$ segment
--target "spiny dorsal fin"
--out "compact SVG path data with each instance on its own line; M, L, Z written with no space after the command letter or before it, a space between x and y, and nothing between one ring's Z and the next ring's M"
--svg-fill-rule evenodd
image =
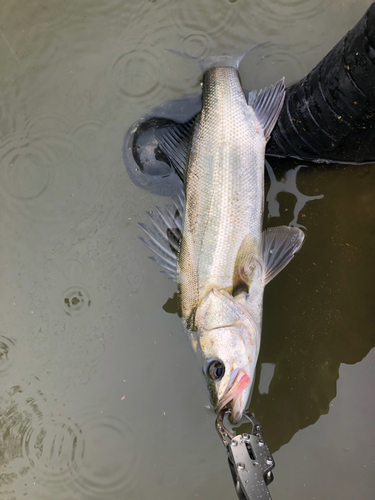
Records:
M179 123L172 124L161 128L156 131L155 135L161 150L167 157L179 175L182 181L184 181L188 158L190 150L190 144L195 125L196 117L194 117L186 123L177 124Z
M267 142L275 125L283 105L285 94L284 77L283 79L271 86L262 90L249 92L248 99L248 103L253 109L258 119L264 130L265 139Z
M265 284L272 280L290 261L294 255L301 247L305 236L302 230L294 227L281 226L277 227L269 228L263 232L263 246L262 250L265 267Z

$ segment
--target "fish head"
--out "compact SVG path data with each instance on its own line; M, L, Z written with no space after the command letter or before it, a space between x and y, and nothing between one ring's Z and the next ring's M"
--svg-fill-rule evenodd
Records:
M202 327L199 334L199 343L200 351L203 356L203 370L211 397L212 403L218 412L227 405L231 406L230 422L236 423L240 420L247 406L254 380L256 363L259 351L260 339L260 329L249 313L230 294L224 291L213 290L211 296L207 296L202 303L202 307L197 317Z
M234 423L238 422L241 418L246 408L249 399L253 378L253 374L251 371L251 361L252 349L244 340L245 333L242 325L220 328L205 332L202 332L200 343L201 348L206 362L204 366L204 374L206 378L212 402L216 410L219 411L227 405L231 405L231 413L230 420Z

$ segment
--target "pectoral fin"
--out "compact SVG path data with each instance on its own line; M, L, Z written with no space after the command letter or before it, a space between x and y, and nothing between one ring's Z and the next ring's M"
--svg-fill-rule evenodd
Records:
M304 235L303 231L295 227L279 226L280 227L269 228L263 232L263 246L262 250L265 267L265 284L272 280L290 261L294 255L301 247L304 240Z
M235 263L233 278L233 286L232 295L235 296L244 291L248 292L252 282L253 282L256 271L261 265L259 258L259 245L255 238L249 234L244 238L238 251Z

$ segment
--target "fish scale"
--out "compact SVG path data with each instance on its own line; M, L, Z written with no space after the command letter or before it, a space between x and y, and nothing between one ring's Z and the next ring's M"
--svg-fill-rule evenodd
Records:
M230 418L233 423L240 420L251 394L260 345L264 286L289 262L302 244L304 237L303 232L293 227L270 228L262 233L264 187L264 166L265 146L281 109L285 92L283 80L264 90L250 92L247 101L241 87L237 70L240 59L225 55L200 61L203 72L203 108L195 123L176 124L162 129L158 138L160 147L184 181L184 193L178 193L174 201L175 212L171 208L157 209L158 215L150 214L153 227L141 224L148 237L144 242L158 256L153 259L164 268L164 272L179 283L181 313L185 332L200 361L207 382L213 405L217 411L230 403L232 411ZM176 240L182 232L176 253Z
M262 226L264 179L264 159L265 139L262 128L252 108L248 106L239 81L237 69L229 67L213 68L205 73L203 84L203 109L197 124L198 131L193 138L186 175L186 206L184 230L184 236L179 257L179 276L183 314L187 318L210 286L226 288L232 285L234 266L238 250L244 237L250 233L260 242Z

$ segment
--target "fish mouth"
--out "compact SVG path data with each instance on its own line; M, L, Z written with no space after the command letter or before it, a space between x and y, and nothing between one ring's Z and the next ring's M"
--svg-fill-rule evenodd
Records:
M224 396L218 404L216 408L216 412L221 411L226 405L232 401L232 412L229 420L233 423L237 423L241 418L243 414L247 400L244 402L242 397L245 389L249 386L250 382L250 378L244 369L240 368L238 372L229 388Z

